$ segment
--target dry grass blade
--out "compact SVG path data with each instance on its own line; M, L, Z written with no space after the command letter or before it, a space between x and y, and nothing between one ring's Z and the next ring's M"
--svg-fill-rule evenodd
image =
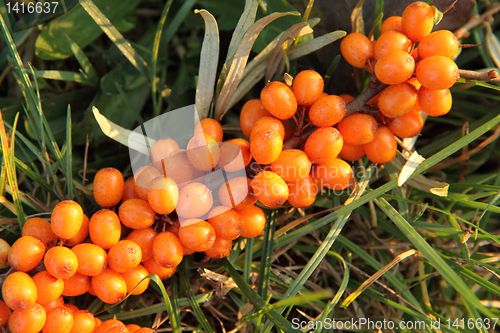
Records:
M301 22L294 25L287 30L283 33L278 41L276 46L271 54L267 63L266 76L266 81L271 80L275 74L279 65L283 58L283 54L291 45L296 38L313 32L310 26L305 22Z
M274 13L264 17L251 26L245 35L235 54L229 70L227 76L226 80L222 88L216 104L215 113L215 119L220 121L224 115L229 109L230 102L235 91L241 81L248 58L253 45L256 39L263 28L276 19L288 15L299 15L298 13L286 12L284 13Z
M351 20L353 32L358 32L364 34L364 23L362 11L362 7L365 1L366 0L360 0L355 7L352 12L351 16Z
M485 22L484 25L486 28L486 40L488 41L487 46L493 61L496 64L497 68L500 68L500 42L496 35L492 32L490 24Z
M149 156L149 152L148 147L146 144L146 139L151 146L155 141L155 140L146 137L136 132L133 132L118 125L110 121L100 113L98 109L94 105L93 110L94 116L104 134L110 138L130 148Z
M403 185L413 173L416 169L425 159L419 154L415 151L411 155L399 174L398 181L398 185L399 187Z
M205 10L196 10L195 13L199 14L203 17L205 24L205 34L201 50L199 71L198 76L198 81L196 91L196 109L201 120L207 117L210 110L210 106L213 98L214 86L216 78L217 69L219 54L219 33L217 23L212 14Z
M379 270L362 284L358 289L349 295L344 301L341 305L342 308L349 306L360 294L368 288L383 275L391 269L402 261L410 257L414 256L417 252L414 248L399 255L395 258L389 263L381 269Z
M245 34L255 21L256 14L258 6L258 0L245 0L245 6L244 11L241 16L236 27L231 39L227 54L225 63L229 66L231 63L233 57Z
M333 31L333 32L326 34L303 43L299 45L293 46L291 47L288 53L289 60L293 60L313 52L345 36L347 32L343 31Z

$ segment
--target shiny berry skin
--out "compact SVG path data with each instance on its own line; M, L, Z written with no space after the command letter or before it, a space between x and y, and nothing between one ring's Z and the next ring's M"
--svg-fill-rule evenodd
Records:
M403 12L401 21L402 29L405 35L411 40L415 42L421 41L424 37L430 34L434 26L434 12L432 8L426 3L421 1L417 1L407 6Z
M219 167L223 170L227 172L235 172L241 170L250 164L252 157L250 149L250 143L244 139L238 138L223 142L220 147Z
M142 265L138 265L137 267L130 271L121 274L125 281L127 286L127 293L131 293L134 288L139 284L139 286L133 291L132 295L139 295L143 293L148 288L150 280L149 278L146 278L149 274L148 270Z
M269 164L275 161L278 157L282 150L283 144L283 140L280 134L273 130L260 130L255 133L250 141L251 156L259 163L262 164Z
M199 217L207 213L211 208L213 204L213 197L210 189L205 185L201 183L190 183L181 189L179 194L179 198L176 209L177 215L183 218L190 219Z
M151 208L158 214L168 214L174 211L178 202L179 192L176 182L172 178L168 178L161 176L160 177L153 179L150 184L150 188L147 189L147 200Z
M138 169L134 174L135 183L134 184L134 188L136 193L140 199L147 200L147 189L151 188L150 184L152 180L162 175L158 169L151 165L147 166L144 166Z
M240 236L247 238L254 238L259 236L264 231L266 223L266 216L263 210L259 207L255 205L251 205L241 210L238 210L237 212L243 220L243 228Z
M454 85L460 76L458 67L452 59L442 56L429 56L419 62L416 71L416 76L419 81L425 88L437 90L447 89Z
M304 150L307 155L312 162L317 163L323 163L330 159L335 158L339 153L341 151L344 140L340 132L336 129L332 127L328 127L324 128L319 128L311 134L308 138L305 143Z
M10 251L11 247L5 240L0 238L0 270L9 266L8 259L8 255Z
M103 272L107 265L107 254L105 250L99 246L89 243L83 243L75 246L71 249L76 256L78 261L78 267L77 272L84 275L90 276L94 276L98 275Z
M194 167L198 169L203 171L207 171L213 169L217 165L219 158L219 147L217 143L214 138L209 135L205 134L199 134L192 137L187 146L187 155L190 162Z
M365 145L365 153L369 160L375 163L382 164L386 163L392 160L396 156L397 150L397 143L392 132L386 126L380 125L375 136L373 140Z
M22 236L28 236L28 235L36 237L40 239L44 245L46 249L47 249L53 246L57 243L57 237L53 232L50 223L42 218L35 217L27 220L22 228Z
M365 154L365 152L364 145L356 145L344 142L344 144L340 153L339 152L339 157L347 161L355 161L361 159Z
M217 120L210 118L205 118L200 121L196 126L194 131L194 135L205 134L209 135L210 136L217 142L222 142L223 136L223 130L221 125Z
M359 113L355 113L346 117L338 124L337 128L343 138L344 142L357 145L364 144L369 142L373 139L378 127L378 124L375 118L369 115Z
M92 277L92 287L95 292L97 297L102 301L109 304L113 304L118 302L125 298L127 291L127 286L123 277L119 273L114 271L110 268L106 268L101 274Z
M318 164L314 166L313 171L313 176L316 180L319 187L325 187L336 191L343 190L349 186L353 178L353 174L351 166L346 162L338 158L335 158L330 160L325 163Z
M116 272L120 273L124 273L132 270L136 268L140 263L142 258L142 254L141 249L135 242L128 240L121 240L110 248L108 252L108 266Z
M374 58L374 51L372 42L364 35L358 32L354 32L349 34L342 39L340 47L342 55L346 61L354 67L360 68L364 68L367 63L370 59Z
M299 180L305 178L309 173L311 169L312 164L308 156L304 151L297 149L286 149L288 150L283 150L277 160L274 161L271 165L272 171L279 175L286 182L291 182Z
M427 88L423 86L418 90L418 102L420 106L422 111L428 115L434 117L441 116L447 114L451 110L452 102L452 96L449 89L435 90Z
M131 177L127 179L124 184L124 190L121 201L124 202L127 200L134 198L139 198L139 195L136 193L135 188L135 181L134 177Z
M253 127L256 121L262 117L267 116L272 116L262 103L261 99L254 99L247 101L244 105L241 110L240 117L240 126L244 135L249 138Z
M223 206L214 207L209 213L207 221L212 225L217 235L217 238L221 238L231 240L233 240L239 237L242 231L243 227L243 221L236 211L227 207Z
M263 171L259 173L252 179L251 184L253 192L257 199L264 205L271 208L275 208L279 207L287 201L289 193L288 188L285 181L279 176L275 173L270 171Z
M236 177L229 180L220 187L218 191L218 197L222 204L226 207L233 208L237 210L240 210L252 205L258 200L254 195L251 186L251 180L246 177Z
M110 249L113 245L119 241L121 237L121 224L118 215L112 211L107 209L103 209L93 214L90 220L89 227L89 232L90 238L94 244L106 250Z
M289 190L288 202L294 207L299 208L305 208L310 206L314 203L317 194L319 190L319 187L315 179L309 174L306 178L299 180L295 182L287 183Z
M119 212L120 221L126 226L133 229L141 229L149 227L155 222L156 213L151 207L147 201L139 199L131 199L124 202L120 205Z
M42 260L44 256L45 252L45 247L40 239L32 236L22 236L15 241L10 250L8 256L8 262L12 268L18 271L26 272L31 270L35 268Z
M51 216L51 224L52 230L57 237L63 239L69 239L75 236L78 232L82 224L83 220L83 211L81 206L77 202L70 200L66 200L57 204L54 209Z
M89 311L85 310L78 310L74 312L73 313L74 319L73 326L70 332L71 333L92 333L94 330L96 326L95 322L94 317Z
M423 127L424 123L421 115L417 110L413 110L408 113L402 116L388 120L387 123L388 128L397 136L401 138L410 138L415 136L419 134Z
M390 118L395 118L403 115L411 111L415 106L417 102L417 91L414 86L408 83L404 82L399 84L389 86L381 92L378 103L378 106L383 115Z
M162 162L173 152L180 148L176 141L170 138L165 138L155 141L151 147L151 157L152 163L158 170L162 171Z
M273 130L277 132L280 136L283 141L285 137L285 130L284 125L282 121L274 117L270 116L267 117L263 117L257 120L255 123L250 135L250 142L252 142L252 138L254 134L261 130Z
M14 310L9 318L8 326L11 333L37 333L41 331L46 321L46 312L42 305L36 303L26 308L21 310Z
M97 172L94 178L93 189L94 198L99 205L104 208L109 208L114 206L118 204L122 198L124 187L124 179L122 173L118 170L114 168L103 168Z
M410 40L401 32L393 30L390 30L380 35L380 36L376 43L374 53L377 61L383 56L392 50L399 50L407 52L409 51L413 41Z
M3 300L7 305L10 308L14 310L22 310L31 307L37 301L37 288L32 278L27 274L23 272L15 272L8 275L3 282L2 289L2 294Z
M161 266L157 263L153 257L151 257L151 258L144 262L143 263L144 266L150 274L154 274L158 275L161 280L164 280L170 278L176 271L176 266L170 267L165 267Z
M153 243L153 257L156 262L161 266L166 267L174 267L180 264L183 258L183 246L178 236L171 232L167 231L163 231L156 236Z
M36 286L37 290L37 298L36 302L42 304L53 302L61 296L64 289L64 280L53 277L48 271L44 270L34 275L32 279Z
M232 249L232 240L220 238L218 236L212 246L208 249L204 251L206 255L210 258L215 259L220 259L228 256L230 253Z
M343 98L339 96L333 95L328 96L319 98L310 108L309 111L309 118L313 125L320 127L330 127L338 123L345 116L346 110L346 104Z
M418 52L419 56L423 59L428 57L437 55L444 56L449 58L453 58L457 53L459 49L459 42L455 34L448 30L440 30L433 32L427 36L419 43L418 48Z
M179 229L178 233L180 241L184 246L196 252L200 252L204 251L208 249L212 246L214 242L216 237L216 233L214 228L211 224L206 221L201 220L197 219L190 219L183 222L183 225Z
M295 114L297 110L297 100L290 87L284 83L278 81L274 81L266 84L266 85L261 92L261 100L265 108L275 117L283 120L291 118Z
M390 85L401 83L409 79L413 74L415 67L415 62L412 56L407 52L399 50L390 50L375 63L375 76L383 83Z
M44 259L44 263L45 267L49 273L55 277L63 280L69 278L74 275L77 271L78 267L78 260L76 256L73 251L66 247L61 246L57 246L48 250L45 255Z
M323 78L320 74L313 70L303 70L296 75L291 88L293 93L296 98L298 105L310 106L317 101L320 97L323 91L324 87L324 82Z
M8 318L10 317L11 313L12 312L4 302L0 300L0 327L2 327L6 326L8 322Z
M65 240L64 245L67 246L73 246L82 243L89 235L89 229L90 221L88 217L84 214L82 224L76 235L69 239Z
M141 249L142 257L141 261L143 262L147 260L152 257L153 243L154 239L158 233L150 227L149 228L139 229L134 230L128 235L126 239L132 241L138 245Z
M400 16L391 16L386 19L382 22L381 29L380 33L381 35L387 31L391 30L395 30L401 32L402 32L402 24L401 26L402 17Z

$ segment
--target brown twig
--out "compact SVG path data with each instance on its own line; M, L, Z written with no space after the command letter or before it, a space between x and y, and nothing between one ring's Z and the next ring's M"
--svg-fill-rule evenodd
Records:
M352 101L347 104L346 109L346 116L358 111L362 110L367 102L374 97L384 89L388 86L378 81L376 82L371 82L366 90L358 96Z
M460 69L459 72L460 77L466 79L477 80L495 83L500 83L500 77L499 73L495 70L491 70L488 72L479 72L467 70L464 70Z
M466 24L454 32L458 39L466 38L470 35L469 31L476 26L480 25L486 21L491 21L494 14L500 11L500 3L494 3L489 10L484 13L480 16L476 14L472 16Z

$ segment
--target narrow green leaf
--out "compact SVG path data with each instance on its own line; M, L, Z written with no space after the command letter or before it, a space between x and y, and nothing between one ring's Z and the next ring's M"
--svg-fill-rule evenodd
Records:
M244 10L240 18L232 35L226 58L225 63L228 67L230 67L232 59L245 34L252 25L254 24L258 6L258 1L254 0L246 0Z
M89 82L96 84L98 83L99 79L98 75L89 59L76 43L67 35L65 35L70 45L71 51L72 51L87 77L86 77Z
M67 172L66 179L68 194L68 200L73 200L73 191L72 162L72 133L71 112L71 108L69 104L67 110L66 133L66 166Z
M324 86L327 87L332 76L335 70L336 69L341 58L341 56L339 53L333 60L328 69L324 77Z
M68 71L50 70L37 70L33 73L37 76L46 79L66 81L72 81L80 83L88 83L88 79L83 75L81 73L77 73Z
M258 293L263 299L267 299L268 292L269 288L269 281L271 272L271 268L273 251L273 247L274 235L276 226L277 212L275 209L269 216L265 227L264 236L264 241L262 253L260 271L259 276Z

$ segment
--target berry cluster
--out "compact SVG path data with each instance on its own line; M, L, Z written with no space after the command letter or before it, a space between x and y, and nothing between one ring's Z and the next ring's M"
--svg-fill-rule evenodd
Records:
M344 58L354 67L365 68L376 76L379 81L390 86L377 96L378 100L373 102L386 118L389 128L397 135L401 137L410 137L419 133L416 111L422 111L430 116L442 116L450 111L452 103L452 98L449 89L459 79L459 70L452 58L457 54L459 47L458 38L449 30L439 30L431 33L434 26L436 9L423 2L414 2L405 8L402 16L395 16L387 18L381 26L381 34L378 40L370 41L368 37L360 33L351 33L344 38L341 43L341 51Z

